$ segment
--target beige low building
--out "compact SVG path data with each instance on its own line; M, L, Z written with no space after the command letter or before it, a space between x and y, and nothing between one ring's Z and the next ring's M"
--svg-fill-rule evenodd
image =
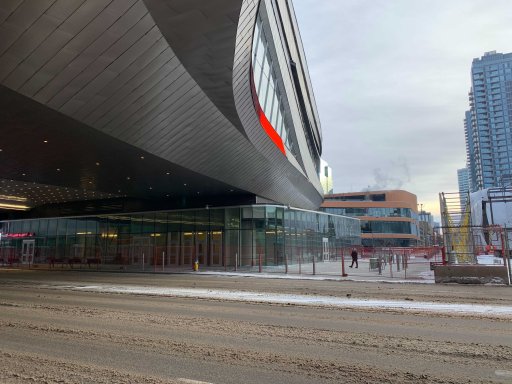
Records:
M362 246L400 246L405 247L418 245L419 241L417 197L412 193L402 190L386 190L384 191L374 191L356 192L326 195L322 204L321 209L329 213L355 217L361 220L361 230Z

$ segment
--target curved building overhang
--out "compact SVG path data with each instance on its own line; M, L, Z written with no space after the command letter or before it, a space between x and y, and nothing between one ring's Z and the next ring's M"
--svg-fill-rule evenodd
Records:
M134 196L157 200L175 190L178 199L188 196L155 175L155 182L162 190L146 183L153 170L176 169L181 176L174 183L187 184L187 179L213 186L204 191L204 201L227 189L306 209L317 209L322 199L316 180L303 173L297 165L287 160L266 135L249 136L259 123L250 96L249 63L244 56L250 48L257 2L245 1L195 1L87 0L82 2L0 2L0 85L2 108L9 108L8 96L13 93L14 111L25 105L31 105L43 119L38 123L37 113L27 120L8 113L1 115L0 134L12 137L0 144L0 178L39 185L54 185L78 189L82 187L81 180L87 180L93 191L104 194ZM189 27L186 32L188 43L166 29L165 13L159 8L165 6L174 12L175 23L190 16L212 18L196 35ZM32 138L62 143L59 147L34 146L37 156L20 150L11 131L13 127ZM71 175L69 179L56 181L52 173L56 163L68 163ZM116 179L117 169L128 170L135 175L129 188ZM154 160L150 168L139 167L131 161L141 156ZM106 155L101 167L95 166L97 154ZM219 12L208 11L206 4L215 4ZM218 22L219 32L213 27Z
M5 87L0 86L0 125L3 129L0 144L0 211L4 196L21 196L25 202L19 206L35 207L82 201L117 199L137 200L141 204L148 204L152 201L168 208L203 207L207 204L213 205L228 204L241 200L247 192L165 160L139 148L89 127L38 103Z

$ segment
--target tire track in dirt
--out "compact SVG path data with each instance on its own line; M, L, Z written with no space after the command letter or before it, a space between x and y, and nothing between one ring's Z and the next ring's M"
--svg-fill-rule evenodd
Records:
M57 383L62 384L90 383L101 384L129 384L133 383L148 384L184 384L188 381L177 379L166 380L152 377L138 375L130 372L121 372L118 370L109 369L95 365L90 365L73 363L54 358L43 358L32 354L7 351L0 349L0 359L4 368L0 372L0 382L3 384L25 384L29 382L49 384Z
M45 326L24 322L10 322L0 321L0 329L16 328L25 334L31 333L35 336L58 337L79 343L84 340L96 343L105 343L121 345L131 348L137 348L168 356L180 355L187 358L213 361L224 364L233 365L257 366L263 369L294 374L307 375L311 377L350 383L386 382L401 383L461 383L460 378L455 379L423 375L396 369L385 369L381 366L377 368L370 364L359 363L357 368L358 376L353 378L353 363L336 360L317 359L265 351L186 342L179 342L166 339L158 339L145 336L136 336L124 334L116 334L90 330L75 329L53 326ZM379 349L386 347L375 343L370 346ZM479 358L467 353L464 357L472 359ZM270 337L275 337L274 333L266 333ZM303 345L308 345L311 340ZM414 358L422 358L420 355Z
M247 337L277 339L287 343L306 344L324 344L333 346L338 350L340 346L370 350L380 350L385 349L395 354L402 354L409 355L413 353L424 358L432 357L437 360L440 356L445 357L462 358L472 360L476 359L491 362L491 366L497 362L512 362L512 347L505 345L486 345L479 343L466 344L447 340L440 341L417 337L397 336L391 336L368 332L363 333L294 327L243 321L238 321L201 317L189 317L170 314L165 316L145 313L135 314L131 312L111 311L74 306L42 305L24 305L26 309L36 310L54 315L56 313L77 317L86 317L97 320L113 320L155 326L161 326L167 329L175 327L181 329L185 323L188 332L228 336L234 333ZM20 309L20 304L15 307Z

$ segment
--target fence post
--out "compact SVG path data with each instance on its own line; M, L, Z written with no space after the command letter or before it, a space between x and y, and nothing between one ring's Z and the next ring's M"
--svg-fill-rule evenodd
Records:
M391 252L391 250L390 250L388 255L389 267L390 273L390 277L393 278L393 267L392 269L393 261L393 256Z
M404 251L404 258L403 263L404 275L404 279L407 279L408 258L409 257L405 255L405 249Z
M507 285L511 286L511 277L510 262L510 258L508 254L507 248L505 244L503 230L503 228L501 232L502 252L502 256L504 264L506 268L507 274ZM508 232L507 234L507 244L508 242ZM506 229L505 232L506 234Z
M302 274L301 269L302 253L302 246L300 252L298 259L299 257L299 272L300 276Z
M165 269L165 251L162 251L162 270L164 273Z
M341 255L342 277L344 277L348 276L345 271L344 258L344 249L342 246L341 251Z

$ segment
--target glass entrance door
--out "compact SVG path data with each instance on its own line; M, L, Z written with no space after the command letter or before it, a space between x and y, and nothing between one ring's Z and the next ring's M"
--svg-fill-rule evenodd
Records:
M194 237L194 233L192 232L185 232L183 233L182 234L182 247L183 261L182 265L185 266L191 266L195 258Z
M177 232L169 232L167 236L168 245L167 246L167 251L168 259L167 264L172 266L176 266L183 263L180 259L180 241L181 233Z
M323 239L322 237L323 247L323 261L330 261L329 241L329 239L324 237Z
M151 245L150 238L146 237L134 237L133 240L132 246L131 265L140 265L144 269L146 265L150 264L152 255L152 249Z
M22 244L21 263L25 264L32 263L33 261L34 254L35 248L35 240L23 240Z
M215 266L222 266L222 240L223 236L221 231L214 231L210 233L210 265Z
M206 265L207 242L207 233L205 232L197 232L196 235L196 259L199 263L201 265Z

